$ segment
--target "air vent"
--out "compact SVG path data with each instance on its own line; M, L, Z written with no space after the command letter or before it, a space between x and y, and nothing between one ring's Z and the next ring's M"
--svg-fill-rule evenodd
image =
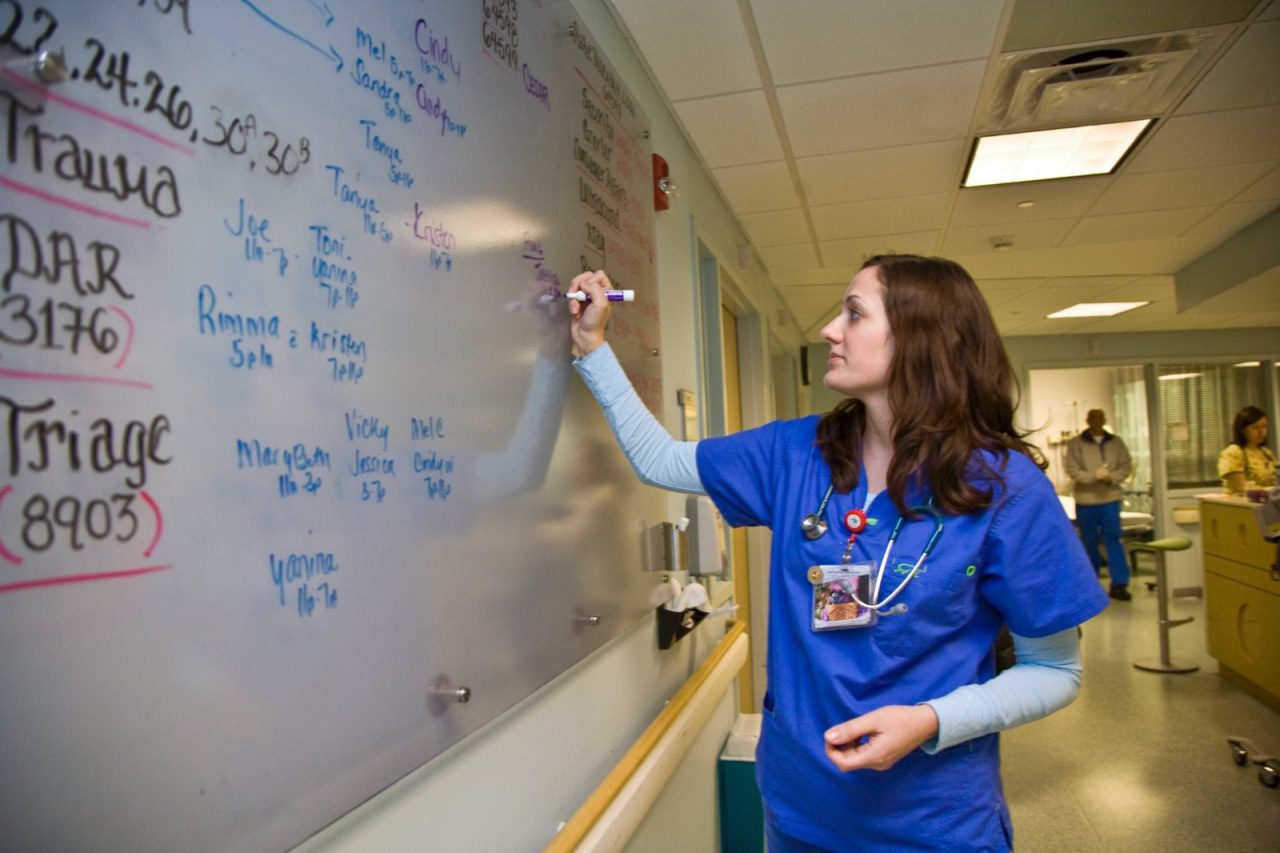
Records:
M1101 123L1159 115L1171 108L1214 55L1231 32L1231 27L1216 27L1146 38L1003 55L999 61L999 73L978 131L982 133L1029 130L1086 123Z

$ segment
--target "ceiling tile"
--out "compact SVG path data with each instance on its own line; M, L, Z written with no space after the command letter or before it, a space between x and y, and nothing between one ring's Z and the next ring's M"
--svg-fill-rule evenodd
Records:
M674 108L707 165L711 168L757 162L783 159L783 151L763 90L674 103Z
M1015 309L1010 311L1008 318L1002 326L1001 317L997 317L997 325L1004 336L1026 336L1035 335L1051 336L1079 334L1090 322L1083 319L1049 319L1040 314L1034 314Z
M1166 210L1156 210L1132 213L1092 216L1082 219L1062 242L1062 246L1078 246L1084 244L1127 242L1138 240L1178 237L1198 222L1213 212L1214 208L1206 206Z
M1159 329L1163 331L1227 329L1232 330L1249 327L1242 323L1238 315L1228 314L1215 315L1197 311L1177 315L1162 320L1159 325Z
M801 202L786 162L780 160L763 163L753 163L714 169L712 173L732 208L740 214L799 207Z
M1156 172L1247 162L1275 160L1280 131L1280 104L1270 106L1173 117L1155 130L1151 138L1128 164L1122 166L1123 173Z
M773 272L779 270L809 268L817 265L817 255L812 243L802 243L790 245L759 248L758 253L763 263Z
M843 298L843 294L847 286L847 282L822 282L824 283L802 284L780 288L781 293L790 298L804 299L809 298L833 299L837 301Z
M1245 163L1225 166L1164 172L1138 173L1118 175L1090 210L1090 215L1134 212L1146 210L1181 208L1189 204L1204 205L1220 204L1232 198L1270 171L1271 163Z
M1250 202L1237 202L1221 207L1182 235L1181 239L1193 244L1196 248L1196 254L1201 254L1216 246L1267 214L1277 206L1277 201L1273 200Z
M839 312L841 303L846 289L846 285L831 285L822 287L785 288L782 292L783 299L795 317L799 325L811 339L817 340L817 331Z
M798 158L796 163L808 203L816 205L910 195L920 195L957 183L965 151L965 143L960 139L943 142Z
M959 191L951 219L952 226L1015 224L1046 219L1074 218L1085 214L1115 178L1109 176L1099 176L963 189ZM1019 208L1018 204L1025 201L1035 202L1031 208Z
M1020 293L1028 289L1043 286L1046 280L1037 278L1018 278L1014 279L977 279L976 282L983 297L990 308L994 309L1017 298Z
M761 248L806 242L813 240L804 213L799 207L790 210L774 211L741 215L740 219L756 247Z
M989 248L981 253L953 257L976 277L1023 277L1059 275L1106 275L1129 274L1138 275L1171 274L1182 268L1195 254L1188 255L1183 241L1177 238L1159 240L1136 240L1124 243L1091 244L1064 248L1015 250L1007 252L994 251Z
M793 0L751 0L750 4L776 86L865 73L989 57L1004 4L1002 0L967 0L940 4L934 0L806 0L799 8ZM803 15L805 24L797 25L797 15Z
M950 194L937 194L812 207L811 211L818 240L833 240L845 238L907 233L921 230L936 229L942 226Z
M850 276L870 256L888 253L931 255L937 252L937 244L941 231L934 230L899 234L884 235L848 240L826 241L819 244L823 259L828 267L837 267L848 270Z
M1172 275L1155 275L1151 276L1141 276L1134 280L1131 287L1175 287L1176 276Z
M1012 299L1001 304L1002 309L1016 308L1041 316L1067 308L1082 302L1094 302L1103 301L1105 294L1114 288L1105 283L1077 284L1070 286L1063 286L1053 282L1025 290Z
M1037 311L1040 315L1049 314L1085 302L1095 302L1110 301L1105 298L1108 292L1114 291L1115 287L1105 276L1096 278L1062 279L1053 278L1020 292L1013 298L1003 303L1002 307L1016 306L1026 311Z
M1280 21L1254 24L1245 32L1227 54L1217 63L1175 112L1179 115L1280 103Z
M1111 299L1118 289L1135 287L1139 278L1131 275L1102 275L1100 276L1061 276L1048 279L1044 286L1060 287L1075 289L1088 289L1094 299L1104 298L1108 301L1143 301L1135 299ZM1147 288L1160 288L1157 277L1150 277ZM1167 278L1166 289L1172 287L1172 276Z
M1151 277L1135 282L1131 280L1126 283L1118 284L1116 288L1104 295L1104 301L1120 302L1145 301L1158 305L1166 305L1171 306L1176 304L1176 288L1173 275L1161 277Z
M802 311L807 314L825 316L829 314L833 316L842 300L847 286L831 285L830 286L789 288L785 291L784 295L789 305L795 310Z
M1280 200L1280 166L1276 166L1272 171L1238 196L1234 201Z
M992 238L998 236L1011 238L1015 249L1036 249L1051 248L1060 244L1076 223L1074 219L1042 220L995 226L981 226L953 227L948 230L941 249L942 255L950 257L992 250Z
M696 4L683 0L610 0L611 4L636 42L651 70L670 100L675 101L761 88L762 83L736 0L700 0Z
M1148 305L1113 317L1093 318L1079 330L1081 334L1113 334L1129 332L1147 331L1171 318L1174 314L1155 311L1156 305Z
M795 287L837 285L844 287L847 283L848 277L843 270L835 270L815 267L811 268L799 268L780 271L770 277L772 282L780 288L790 289Z
M777 88L777 96L794 154L798 157L966 138L986 63L981 61L957 63Z

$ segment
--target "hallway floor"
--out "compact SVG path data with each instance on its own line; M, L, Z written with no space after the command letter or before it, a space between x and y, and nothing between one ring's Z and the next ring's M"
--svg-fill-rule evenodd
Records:
M1189 674L1157 674L1134 669L1132 660L1158 657L1156 596L1145 589L1145 574L1134 578L1132 602L1112 602L1106 611L1084 626L1082 648L1085 670L1082 692L1071 706L1045 720L1002 734L1003 775L1014 824L1016 849L1021 853L1162 851L1280 851L1280 790L1259 784L1256 766L1239 767L1232 761L1227 736L1246 736L1267 754L1280 755L1280 714L1217 674L1217 662L1206 654L1202 599L1177 599L1171 603L1170 618L1195 617L1195 622L1171 630L1171 660L1199 664L1199 671Z

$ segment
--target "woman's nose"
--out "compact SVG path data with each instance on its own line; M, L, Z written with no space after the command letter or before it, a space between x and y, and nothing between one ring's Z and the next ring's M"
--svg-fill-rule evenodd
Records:
M840 319L840 315L838 315L823 327L820 334L822 338L830 343L837 343L840 339L838 332L838 322Z

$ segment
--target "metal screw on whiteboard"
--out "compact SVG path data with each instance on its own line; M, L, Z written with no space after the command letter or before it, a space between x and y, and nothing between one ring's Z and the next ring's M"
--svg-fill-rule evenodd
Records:
M59 50L55 52L46 50L41 52L36 58L34 64L35 73L43 82L51 84L58 83L68 79L69 73L63 51Z
M650 355L655 357L659 355L659 350L656 348L652 348L648 351Z
M601 622L601 617L597 615L584 615L575 617L576 621L582 624L593 626L598 626Z
M430 692L432 696L451 702L458 703L466 703L470 700L471 693L470 689L466 687L458 687L456 688L448 687L446 688L433 688Z

